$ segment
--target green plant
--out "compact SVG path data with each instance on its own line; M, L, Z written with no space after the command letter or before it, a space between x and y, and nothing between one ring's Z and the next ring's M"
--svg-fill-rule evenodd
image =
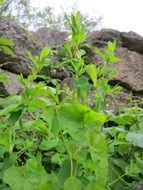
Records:
M13 55L13 53L12 49L13 45L14 45L12 41L6 38L0 37L0 52L3 52L8 55ZM9 82L8 81L8 76L4 73L0 73L0 82L5 83ZM7 64L7 62L5 63L0 64L0 68L5 65ZM3 2L2 0L0 3L0 6Z
M129 109L125 108L122 113L115 115L106 110L106 105L115 98L115 94L122 89L118 86L110 87L109 80L114 77L115 71L110 68L110 63L119 61L119 59L115 54L116 42L108 42L106 50L102 53L98 48L94 51L103 58L103 66L93 63L86 63L84 56L86 52L82 49L82 44L86 38L86 31L81 14L78 12L67 18L67 23L70 29L69 38L65 44L61 47L62 57L57 67L65 66L69 70L73 83L71 88L66 84L63 88L59 81L55 87L47 86L45 82L39 82L35 83L37 76L45 79L45 75L38 75L44 66L48 66L52 64L50 57L52 50L46 46L38 56L34 56L29 52L27 52L29 57L33 64L31 68L32 74L25 79L21 73L18 80L25 86L21 94L0 99L0 105L2 108L0 111L1 124L0 129L1 136L0 145L0 161L1 159L0 171L1 189L18 190L66 190L70 188L73 190L109 190L129 189L133 181L142 181L143 171L142 137L143 111L141 108L133 107Z

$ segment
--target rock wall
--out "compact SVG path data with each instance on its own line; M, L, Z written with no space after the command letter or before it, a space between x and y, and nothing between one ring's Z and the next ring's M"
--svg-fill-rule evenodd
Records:
M9 94L17 94L22 87L19 83L17 79L16 75L22 72L24 76L28 76L30 73L29 65L30 67L31 63L27 57L25 50L31 51L34 55L39 54L42 48L47 45L53 48L57 45L61 44L65 41L66 37L66 33L64 32L51 31L51 30L47 28L39 29L36 33L30 34L22 28L15 23L4 19L0 21L0 37L5 37L14 41L14 56L7 56L0 52L0 64L7 62L10 63L0 69L0 73L5 72L9 75L10 79L13 81L6 85L0 83L0 94L8 95ZM117 69L117 75L114 80L110 81L113 84L119 84L124 87L127 91L131 91L138 94L143 95L143 38L137 34L133 32L126 33L111 29L102 29L104 30L93 32L88 35L87 42L93 45L93 47L99 47L104 49L108 41L117 40L117 54L124 60L119 63L113 65L113 67ZM88 61L93 62L98 62L98 63L102 62L101 58L93 53L90 49L90 51L87 50L87 55ZM56 75L62 78L66 78L68 76L67 73L62 70ZM44 74L50 74L45 68Z

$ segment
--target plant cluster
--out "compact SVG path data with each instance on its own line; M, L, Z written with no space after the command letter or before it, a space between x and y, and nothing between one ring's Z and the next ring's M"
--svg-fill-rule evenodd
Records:
M0 143L0 189L3 190L97 190L112 190L131 189L134 182L143 182L143 109L137 106L128 107L124 107L115 114L105 108L116 96L121 89L118 85L114 86L109 86L109 82L117 73L109 66L121 60L116 55L115 51L116 47L116 42L108 42L107 48L103 51L97 48L94 52L103 58L103 66L93 63L87 63L85 60L86 53L83 47L87 32L80 13L78 12L66 18L69 29L69 38L60 49L61 61L54 67L58 68L65 66L70 73L70 80L72 80L72 86L68 86L67 84L61 85L61 81L57 81L55 87L49 87L44 81L34 82L38 77L45 79L45 76L39 74L43 67L51 67L50 55L52 54L52 50L48 46L43 49L39 56L34 56L29 52L27 52L29 59L32 61L31 74L25 79L21 73L18 80L24 85L23 91L18 95L13 95L0 98L0 117L1 121L0 126L0 132L1 136Z

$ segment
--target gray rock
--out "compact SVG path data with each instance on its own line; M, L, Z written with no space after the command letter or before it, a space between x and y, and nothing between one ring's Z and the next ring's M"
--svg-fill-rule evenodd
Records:
M143 54L143 37L142 37L136 33L131 31L132 32L124 33L126 32L121 32L120 37L121 35L122 45L122 46L127 48L132 51L135 51L141 54Z
M44 28L40 28L34 33L33 33L32 37L34 40L35 41L36 41L42 45L40 46L45 46L47 45L51 47L55 47L55 46L63 44L66 39L67 35L67 33L65 32L54 30L53 30L49 28L43 27Z
M89 34L87 38L87 42L91 43L93 46L100 47L105 47L103 46L107 45L108 40L109 41L113 41L116 40L116 41L118 45L118 46L122 46L122 42L120 34L120 32L116 30L110 29L101 29L103 30L93 32Z
M136 185L135 183L133 190L143 190L143 183L137 183Z
M141 45L141 40L143 44L143 40L142 37L134 33L129 33L129 35L128 39L126 43L122 40L121 35L123 38L123 34L127 36L128 36L127 33L121 33L115 30L101 30L101 35L100 32L95 32L88 37L89 42L92 42L93 47L97 47L101 46L103 51L104 51L108 41L109 40L113 41L115 38L117 41L117 47L116 51L117 55L124 60L120 62L115 64L111 64L111 67L115 68L117 70L117 74L113 82L114 84L118 83L125 87L126 89L143 93L143 56L139 51L139 49L135 48L138 46L130 46L129 41L130 38L130 42L133 37L135 44L135 36L137 40L136 43ZM102 65L103 61L99 56L94 54L93 52L89 51L87 55L87 61L90 62L97 63L101 65ZM101 44L97 46L97 43L94 44L95 41L96 43L96 39L101 40ZM140 43L138 43L138 42L140 38Z
M8 78L9 78L8 82L4 84L5 83L0 82L0 95L8 96L9 95L18 94L22 91L23 87L23 85L19 82L16 74L6 71L5 71L1 69L0 70L0 74L3 73L7 74Z
M13 41L14 43L14 47L13 52L14 50L14 54L13 56L9 56L5 55L2 53L0 55L0 64L7 63L5 67L5 69L14 73L22 73L26 76L30 74L30 71L29 66L31 66L32 65L27 56L25 51L28 50L32 52L33 54L37 54L39 53L41 48L40 45L37 44L23 28L19 26L14 22L10 20L2 19L0 21L0 37L5 37Z
M108 44L107 43L108 41L112 41L116 40L118 47L124 47L132 51L135 51L139 53L143 54L143 37L134 32L130 31L131 32L120 32L116 30L112 29L103 29L99 31L95 31L91 33L90 33L87 39L87 41L91 43L93 46L102 47L103 47Z

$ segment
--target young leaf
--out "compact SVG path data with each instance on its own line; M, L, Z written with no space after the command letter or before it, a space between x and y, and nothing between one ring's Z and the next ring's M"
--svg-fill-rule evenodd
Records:
M90 64L86 66L86 70L87 74L88 74L93 82L94 86L96 86L97 82L97 77L96 66L94 64Z
M47 59L47 57L49 54L51 50L49 47L45 47L40 54L40 62L42 62L46 57Z

